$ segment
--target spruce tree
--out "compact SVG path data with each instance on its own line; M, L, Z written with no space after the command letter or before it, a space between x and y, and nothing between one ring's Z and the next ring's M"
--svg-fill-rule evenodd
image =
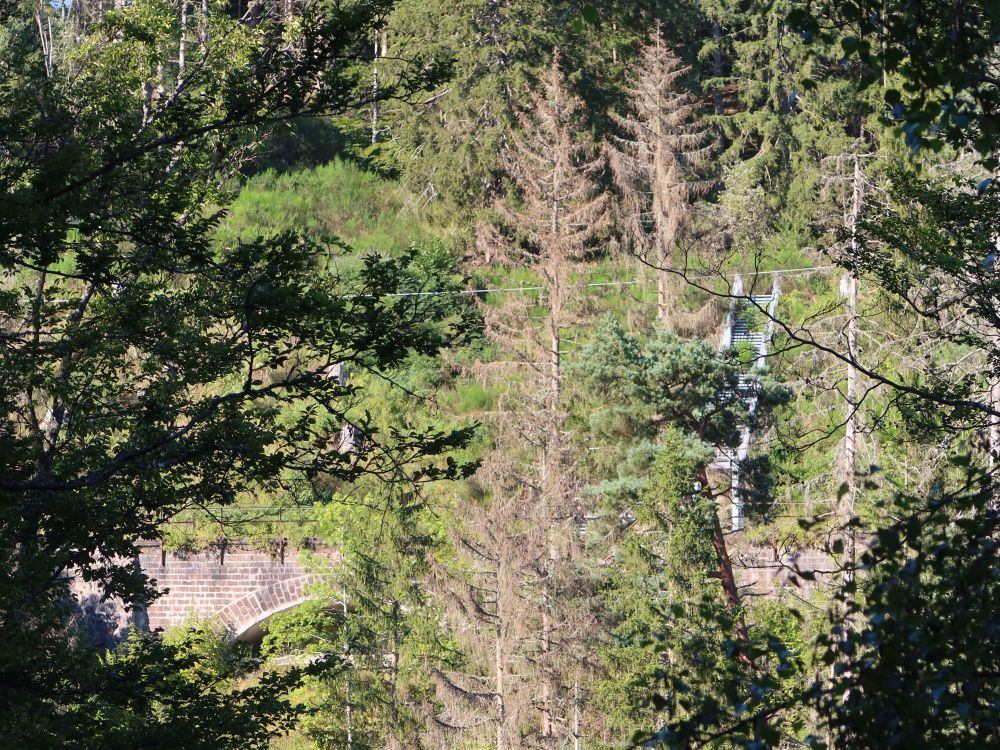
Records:
M693 169L708 159L713 150L707 126L696 117L700 106L695 98L681 88L689 70L666 44L658 21L650 37L639 51L639 58L632 71L628 102L631 113L628 117L613 115L613 120L624 135L611 135L610 163L617 184L622 192L622 222L634 253L656 272L658 294L657 319L664 325L668 316L670 268L676 261L676 243L690 221L691 203L712 188L712 180L699 179Z
M548 550L543 576L540 668L542 683L542 738L551 740L566 729L556 727L555 708L560 684L553 645L557 607L554 596L564 540L569 535L574 514L571 475L563 434L564 406L562 399L562 331L570 320L573 297L572 273L575 266L586 258L606 219L607 197L599 192L596 178L605 165L592 155L592 147L579 133L582 102L568 93L555 49L549 70L538 89L529 92L529 108L518 113L521 130L511 132L512 147L505 156L506 168L518 188L515 206L505 206L502 213L509 225L521 234L523 245L508 250L513 260L536 268L545 288L543 332L517 321L508 329L518 347L528 343L527 352L540 352L547 364L535 395L533 435L538 452L538 501L543 508Z

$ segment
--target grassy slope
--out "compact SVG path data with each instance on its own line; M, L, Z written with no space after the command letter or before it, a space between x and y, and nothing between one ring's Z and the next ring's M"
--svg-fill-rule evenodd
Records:
M335 237L351 246L358 255L373 252L395 253L430 239L434 234L426 222L408 209L405 193L398 184L362 170L351 162L336 159L318 167L283 173L267 170L249 179L232 205L220 228L223 238L233 238L259 233L298 231L315 240L321 241Z

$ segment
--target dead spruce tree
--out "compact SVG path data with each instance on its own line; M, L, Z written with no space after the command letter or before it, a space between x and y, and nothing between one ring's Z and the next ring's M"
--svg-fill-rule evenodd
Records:
M858 359L859 312L859 278L857 272L852 270L844 274L841 280L841 294L845 298L847 318L844 333L847 361L844 395L844 431L842 468L843 488L838 501L838 520L846 532L846 557L845 582L853 581L856 558L856 531L850 524L855 515L858 493L858 446L860 401L857 365ZM843 220L843 230L847 237L849 257L857 257L859 246L859 227L862 217L868 185L864 172L863 158L856 143L850 153L833 159L837 173L840 183ZM842 176L846 166L849 170L849 176Z
M689 219L691 202L712 188L713 181L695 178L693 169L711 156L710 131L697 117L698 102L678 85L688 69L664 42L659 22L653 32L640 51L639 59L631 76L629 91L630 114L624 117L611 113L622 134L612 136L609 144L610 166L621 195L622 223L633 252L642 262L656 269L657 287L657 317L661 324L666 324L672 275L666 269L671 265L677 240Z
M575 280L606 222L608 197L600 192L597 178L604 167L603 158L594 156L593 145L581 137L579 123L582 101L568 94L556 49L550 67L536 90L528 92L526 108L516 114L520 128L510 134L511 146L504 155L505 167L517 189L513 202L499 209L506 228L505 255L511 264L535 268L544 289L540 300L526 300L526 305L510 305L490 319L492 332L515 359L531 364L517 420L533 470L537 506L542 509L539 520L547 548L540 575L539 653L537 661L540 683L540 733L543 744L553 741L567 730L557 713L565 686L556 655L558 604L555 600L560 572L566 569L574 538L574 520L580 514L574 503L574 480L563 433L564 413L562 402L562 334L572 320L573 295L578 289ZM537 326L538 305L542 308L542 326Z
M461 525L451 531L456 554L444 576L446 582L439 593L446 604L447 617L461 638L468 663L461 669L435 671L440 709L433 722L444 732L440 738L428 737L428 744L437 747L491 746L497 750L522 750L524 737L519 728L530 720L534 684L525 684L524 675L531 673L538 645L531 624L538 619L532 584L541 577L548 551L532 477L525 476L511 455L517 449L512 444L509 451L494 450L487 456L475 479L487 491L482 501L466 503L460 510Z

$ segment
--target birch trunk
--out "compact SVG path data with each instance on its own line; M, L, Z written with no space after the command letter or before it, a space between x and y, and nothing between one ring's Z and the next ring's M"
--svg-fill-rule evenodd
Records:
M181 0L180 5L178 53L178 77L177 86L180 87L183 81L186 65L187 38L186 40L188 20L188 0Z

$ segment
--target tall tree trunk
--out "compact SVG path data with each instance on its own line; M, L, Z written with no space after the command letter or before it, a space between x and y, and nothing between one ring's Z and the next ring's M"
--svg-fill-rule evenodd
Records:
M377 29L374 31L373 54L373 97L371 109L371 143L375 145L378 141L379 129L380 107L378 97L380 89L378 61L385 53L383 32Z
M666 323L669 301L669 290L668 285L667 272L661 269L657 270L657 320L660 325L664 325Z
M989 452L988 463L992 478L992 474L1000 462L1000 417L991 414L988 435L988 448ZM992 382L989 393L990 405L994 412L1000 412L1000 377ZM995 253L997 257L994 261L994 265L1000 262L1000 235L995 239ZM1000 507L996 497L993 501L994 507Z
M401 606L399 601L394 600L392 607L392 647L389 655L390 659L390 678L391 726L388 750L396 750L401 747L397 732L399 725L399 670L401 641L400 634L400 628Z
M561 491L559 465L561 458L561 428L559 416L561 383L561 326L566 280L565 260L560 257L561 219L559 196L561 177L558 166L553 175L550 237L551 247L546 249L549 303L548 316L549 338L549 377L547 385L546 418L548 433L542 456L542 491L544 495L547 548L547 558L545 566L542 617L541 669L542 673L542 709L541 732L544 739L555 736L552 648L553 615L552 578L555 573L558 553L555 543L556 514L558 509L556 499Z
M549 434L542 455L542 490L544 494L547 547L547 558L545 566L542 617L541 667L542 671L542 736L549 739L555 735L553 714L554 692L552 683L553 667L552 661L553 601L552 586L558 558L558 552L555 541L556 514L558 510L556 499L561 491L558 464L560 460L560 428L558 416L560 380L560 357L559 302L550 307L550 342L551 350L548 418L549 422ZM560 296L554 289L551 296Z
M574 681L574 721L573 726L574 750L580 750L581 746L581 698L579 680Z
M201 4L199 20L199 40L201 47L201 52L203 55L206 51L208 40L208 22L210 9L209 8L209 0L201 0Z
M38 30L46 77L52 78L54 74L53 45L53 32L51 20L47 15L45 3L41 3L39 9L35 14L35 18Z
M183 81L186 67L187 36L188 14L188 8L189 4L188 0L180 0L179 19L178 61L178 74L177 86L180 87Z
M553 714L554 692L552 682L553 581L558 555L555 543L555 518L558 505L555 501L560 491L558 465L560 449L559 443L560 439L557 409L558 405L560 368L559 357L560 339L558 321L551 312L552 317L551 330L552 335L551 342L552 349L550 399L550 431L543 454L542 485L545 494L547 535L547 557L544 583L542 623L542 733L545 738L554 737L554 723Z
M501 597L498 584L497 605L497 619L495 632L494 655L495 707L496 739L495 750L506 750L506 685L504 644L503 631L503 617L504 613L500 603Z
M856 365L858 354L858 295L859 279L854 271L848 274L846 281L847 313L847 360L845 420L844 467L846 490L840 502L840 521L846 526L854 516L857 492L857 444L858 422L858 374ZM858 229L864 198L864 177L859 156L856 152L853 159L852 199L848 230L851 234L851 257L856 258L859 252ZM846 528L845 550L846 556L845 581L853 581L856 552L856 534L852 525Z
M717 79L713 93L713 110L715 115L722 115L724 110L724 94L721 82L721 78L723 73L723 61L721 47L721 43L722 35L721 26L718 20L714 20L712 24L712 33L714 45L712 57L713 71L713 76Z
M657 117L654 122L654 151L652 168L654 180L653 201L653 215L656 226L654 235L657 283L657 321L661 326L665 324L667 315L668 294L666 273L663 269L668 263L669 249L667 221L669 208L665 205L663 191L655 188L664 185L669 169L666 159L662 118ZM658 57L664 53L660 22L656 22L656 48ZM663 92L658 90L657 94L662 102Z
M345 669L345 720L346 750L352 750L353 742L353 715L350 662L348 661L347 669ZM343 605L345 632L346 635L349 616L349 599L346 585L343 589ZM350 653L349 640L345 640L344 647L345 657L349 659Z
M717 512L712 512L712 543L718 559L720 583L728 606L736 612L740 609L740 597L723 530ZM737 622L737 638L744 643L749 641L748 630L743 615L739 612ZM701 468L698 479L703 488L709 488L707 471Z
M713 76L717 79L713 93L713 113L718 117L724 114L724 90L721 81L724 70L721 45L722 41L722 29L718 20L714 20L712 24L712 33L714 45L712 57ZM720 145L723 150L728 146L728 141L721 123L717 123L716 127Z

